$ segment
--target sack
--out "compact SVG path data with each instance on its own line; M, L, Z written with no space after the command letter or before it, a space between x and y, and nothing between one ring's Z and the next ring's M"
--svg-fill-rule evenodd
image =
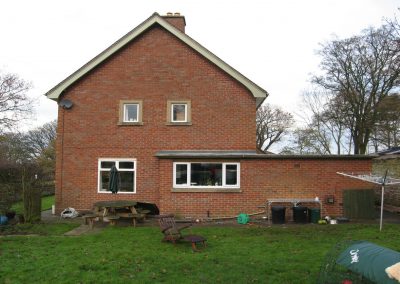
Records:
M68 208L64 209L61 213L61 218L74 218L78 216L80 214L73 208Z

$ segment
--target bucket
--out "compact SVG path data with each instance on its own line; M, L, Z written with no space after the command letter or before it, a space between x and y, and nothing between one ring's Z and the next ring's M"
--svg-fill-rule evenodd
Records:
M5 216L0 216L0 225L6 225L8 222L8 218Z

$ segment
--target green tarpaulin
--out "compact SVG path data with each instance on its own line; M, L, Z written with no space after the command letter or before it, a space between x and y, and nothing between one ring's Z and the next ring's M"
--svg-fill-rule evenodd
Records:
M360 241L353 244L343 251L337 259L337 263L346 267L352 271L360 274L364 277L376 283L384 284L387 283L394 284L399 282L388 277L385 271L386 268L396 263L400 262L400 253L396 251L376 245L372 243L364 241Z

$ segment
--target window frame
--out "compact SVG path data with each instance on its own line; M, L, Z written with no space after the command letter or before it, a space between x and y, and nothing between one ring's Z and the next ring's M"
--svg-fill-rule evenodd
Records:
M191 118L191 101L189 100L168 100L167 103L167 125L192 125ZM175 105L185 105L185 121L177 121L173 119L173 106Z
M134 158L99 158L98 161L98 185L97 192L103 194L112 194L112 192L110 191L105 191L101 190L101 172L104 171L110 171L111 168L101 168L101 163L104 162L115 162L115 166L116 166L118 171L121 172L132 172L134 173L134 177L133 184L134 187L132 192L124 192L118 191L117 195L118 194L135 194L136 192L137 169L137 160ZM133 162L135 168L131 169L120 169L119 167L119 163L121 162Z
M118 125L143 125L143 120L142 122L143 114L143 101L141 100L121 100L119 104L119 120ZM138 108L137 115L137 121L125 121L125 115L126 105L138 105L137 110Z
M139 122L139 116L140 108L139 104L135 103L126 103L124 104L123 105L123 122L129 122L127 123L135 122ZM135 106L137 107L136 114L136 119L132 121L128 120L126 120L127 111L127 107L129 106Z
M200 189L204 190L209 189L240 189L240 162L209 162L173 162L173 189ZM222 164L222 185L214 186L216 185L208 186L197 186L191 185L191 164L199 164L197 163L218 164ZM236 165L237 170L237 174L236 178L237 182L235 185L226 185L226 165ZM187 179L186 184L176 184L176 166L184 164L187 166Z
M171 118L170 118L172 123L187 123L188 121L188 107L187 103L171 103ZM174 106L184 106L184 120L174 120Z

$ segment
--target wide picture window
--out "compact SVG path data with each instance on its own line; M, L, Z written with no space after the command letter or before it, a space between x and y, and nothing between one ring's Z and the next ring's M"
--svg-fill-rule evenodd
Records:
M174 163L174 187L177 188L239 188L240 186L239 180L240 174L240 163Z
M105 193L110 193L109 188L110 174L111 169L114 165L118 171L118 173L120 180L120 185L118 193L136 193L136 160L130 159L120 159L116 160L110 159L99 159L98 178L99 182L98 191Z

